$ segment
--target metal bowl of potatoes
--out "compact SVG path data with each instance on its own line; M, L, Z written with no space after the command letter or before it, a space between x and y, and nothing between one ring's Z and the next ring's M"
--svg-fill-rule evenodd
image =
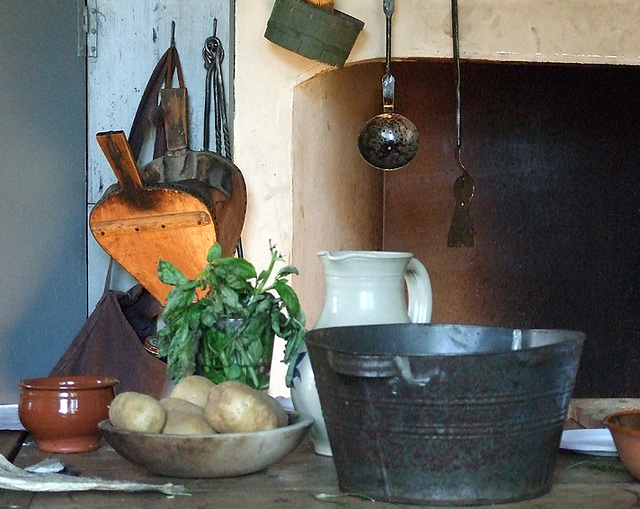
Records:
M106 440L116 452L130 462L159 475L184 478L206 478L229 477L247 474L262 470L283 458L291 452L301 443L313 422L313 418L304 414L288 412L288 425L270 430L239 433L223 433L204 435L188 435L145 433L116 429L108 419L101 422L99 426Z

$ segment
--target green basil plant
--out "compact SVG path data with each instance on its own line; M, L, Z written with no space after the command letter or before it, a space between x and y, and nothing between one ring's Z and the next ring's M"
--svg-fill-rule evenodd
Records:
M288 365L285 381L287 386L291 386L296 359L302 346L305 332L305 316L296 293L288 283L287 276L299 273L294 266L283 266L274 274L276 263L285 261L270 242L271 261L268 268L258 274L253 264L243 258L221 256L221 247L216 242L208 252L206 268L194 279L189 279L169 261L159 260L158 274L161 281L173 287L168 295L166 305L161 316L165 326L158 331L158 347L160 356L167 359L168 370L174 382L193 374L202 375L216 383L228 380L240 381L260 390L268 388L274 337L277 336L285 340L284 356L282 361Z

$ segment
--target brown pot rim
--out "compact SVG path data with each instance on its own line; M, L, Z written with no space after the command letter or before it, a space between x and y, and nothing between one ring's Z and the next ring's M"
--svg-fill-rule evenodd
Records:
M73 376L62 376L35 378L22 380L18 384L21 388L35 390L47 390L51 391L68 390L92 390L112 387L118 384L119 380L113 377L105 376L81 375L75 375Z

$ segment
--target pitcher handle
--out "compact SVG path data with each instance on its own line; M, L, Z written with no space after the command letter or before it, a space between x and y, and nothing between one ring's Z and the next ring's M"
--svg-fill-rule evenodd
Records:
M431 319L432 309L432 289L429 275L425 267L419 260L414 257L409 262L405 276L408 292L408 314L412 323L429 323Z

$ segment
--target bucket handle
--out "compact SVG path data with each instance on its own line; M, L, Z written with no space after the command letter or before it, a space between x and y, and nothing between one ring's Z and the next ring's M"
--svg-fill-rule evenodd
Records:
M386 378L396 376L396 370L389 357L345 354L337 351L327 351L327 361L332 370L342 375L370 378Z
M405 356L385 356L357 355L333 351L327 351L327 361L332 370L342 375L352 376L366 378L400 378L410 385L423 386L429 383L435 378L440 378L443 374L439 368L435 368L427 373L423 373L417 378L412 371L409 358Z

